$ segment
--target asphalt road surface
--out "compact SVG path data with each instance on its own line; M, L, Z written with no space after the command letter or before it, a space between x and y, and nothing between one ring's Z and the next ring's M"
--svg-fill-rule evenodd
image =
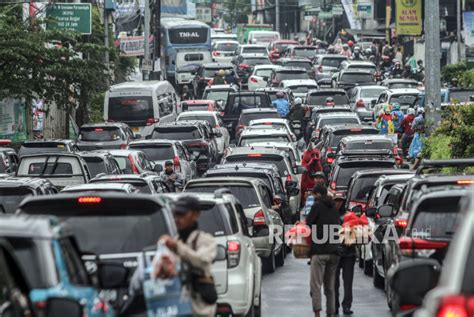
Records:
M295 259L292 255L288 255L286 259L285 264L282 268L277 268L277 272L263 276L262 295L262 317L279 316L290 316L305 317L314 316L309 295L309 265L307 265L307 260L299 259ZM372 284L372 279L364 275L356 262L353 292L354 299L352 309L354 312L354 317L388 317L391 315L386 302L385 296L382 290L376 289ZM340 291L341 298L343 294L342 285ZM321 316L325 316L324 308ZM323 306L325 299L323 294Z

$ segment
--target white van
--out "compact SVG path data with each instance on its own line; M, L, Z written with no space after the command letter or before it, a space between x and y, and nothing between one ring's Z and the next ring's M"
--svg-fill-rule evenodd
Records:
M195 76L200 65L214 62L213 61L210 51L206 51L202 49L178 49L176 55L176 73L175 75L176 87L178 87L178 91L181 92L183 86L187 84L190 89L192 88L192 82Z
M174 87L167 81L144 81L140 82L127 82L111 86L106 93L104 103L104 120L111 122L122 122L128 124L134 133L144 136L148 135L149 130L151 131L154 124L160 122L173 122L178 114L176 110L178 100Z
M265 44L265 45L269 44L274 41L279 40L281 39L280 34L279 32L275 31L250 31L248 37L248 44Z

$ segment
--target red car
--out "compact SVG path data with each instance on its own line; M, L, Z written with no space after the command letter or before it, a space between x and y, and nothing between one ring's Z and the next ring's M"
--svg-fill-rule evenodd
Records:
M277 62L281 58L283 53L289 45L298 45L300 44L296 41L292 40L276 40L271 43L269 49L269 58L273 64L274 63Z

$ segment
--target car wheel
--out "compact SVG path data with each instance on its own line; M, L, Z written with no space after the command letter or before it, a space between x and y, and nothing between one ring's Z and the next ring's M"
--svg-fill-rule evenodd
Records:
M275 256L274 250L272 248L271 254L267 257L262 259L263 265L263 269L264 273L274 273L276 269Z
M373 260L368 260L363 262L364 264L364 274L368 276L372 276L373 272Z
M285 259L286 253L286 248L283 244L279 253L276 257L275 261L276 267L280 267L284 266Z
M383 277L379 274L374 262L373 263L373 284L376 288L383 289L385 285L385 282Z

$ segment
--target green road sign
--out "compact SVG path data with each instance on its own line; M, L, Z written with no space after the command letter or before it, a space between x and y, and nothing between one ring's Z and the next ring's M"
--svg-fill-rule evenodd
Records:
M47 29L53 30L54 29L62 29L75 31L87 35L91 34L91 3L53 3L55 4L48 5L46 11L46 15L49 20L47 24Z

